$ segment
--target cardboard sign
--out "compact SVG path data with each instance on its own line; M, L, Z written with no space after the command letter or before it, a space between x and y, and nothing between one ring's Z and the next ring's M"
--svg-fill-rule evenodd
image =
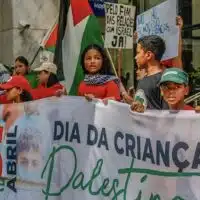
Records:
M176 1L174 0L168 0L163 3L158 5L147 11L137 16L137 28L138 38L141 38L142 36L151 35L157 35L164 39L164 40L166 44L166 50L161 60L165 60L173 58L178 56L179 34L179 30L177 26L176 25L176 16L177 16L176 12L177 8Z
M133 47L133 30L134 26L135 8L134 6L122 5L124 4L105 3L106 22L105 35L105 48L115 48L132 49Z

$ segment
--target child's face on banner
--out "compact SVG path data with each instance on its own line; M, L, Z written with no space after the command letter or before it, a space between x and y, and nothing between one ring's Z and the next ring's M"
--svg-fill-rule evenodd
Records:
M20 152L18 156L18 165L24 169L24 170L31 171L31 172L40 170L42 167L42 157L40 152L38 151L31 150L27 152Z

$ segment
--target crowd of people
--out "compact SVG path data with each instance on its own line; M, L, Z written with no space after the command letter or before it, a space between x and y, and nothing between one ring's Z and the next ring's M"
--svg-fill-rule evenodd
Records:
M135 58L137 65L137 69L136 73L138 82L136 90L132 87L126 90L122 83L123 81L114 74L109 60L105 51L101 46L94 44L89 45L82 53L81 64L84 75L84 79L80 84L77 93L78 96L83 96L89 101L90 101L96 98L102 100L106 105L109 99L110 100L120 101L129 104L133 112L145 112L146 109L159 110L194 110L193 107L184 104L184 98L189 92L189 78L187 73L183 70L182 55L182 43L181 30L183 26L183 21L181 17L177 17L177 24L180 30L179 49L178 56L170 60L162 61L161 60L166 48L164 40L160 37L156 35L145 36L137 40L136 54ZM15 65L13 73L5 83L0 84L0 89L3 91L0 96L0 104L13 103L17 103L35 100L54 96L67 95L67 92L63 85L59 83L57 76L57 67L54 63L46 62L42 63L41 66L33 70L30 69L29 64L26 58L22 56L18 56L15 61ZM137 34L135 34L134 39L137 39Z

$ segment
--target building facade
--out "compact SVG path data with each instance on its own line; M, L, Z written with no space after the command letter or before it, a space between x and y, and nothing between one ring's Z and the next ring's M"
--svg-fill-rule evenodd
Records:
M58 14L59 8L59 0L17 0L0 0L0 62L1 62L7 65L12 65L16 56L21 55L25 56L29 59L30 63L35 57L39 48L40 43L48 29L52 26ZM190 72L200 68L200 15L199 11L200 9L200 0L177 0L177 14L182 16L184 20L184 29L182 34L184 42L183 45L183 60L185 69ZM134 47L133 50L124 50L120 52L116 50L110 49L110 53L114 64L117 69L120 60L122 69L121 72L122 76L126 77L127 72L131 75L127 85L130 86L134 83L135 68L134 57ZM136 15L137 15L165 1L163 0L111 0L119 3L132 5L136 6ZM102 32L104 35L105 24L105 20L104 16L98 16L102 28ZM29 25L28 29L22 32L22 27L28 25ZM95 2L104 2L104 0L88 0ZM195 76L196 78L200 77L200 70ZM37 65L37 57L35 65ZM200 89L200 83L199 85L199 91Z
M40 44L46 33L55 21L57 15L59 11L59 0L0 0L0 62L8 66L13 65L15 58L20 55L26 56L31 63L37 54ZM39 61L38 56L35 63L37 66L37 60Z
M177 2L177 15L183 16L182 17L184 21L184 25L182 33L183 43L183 57L184 69L191 74L193 74L191 76L193 79L193 88L194 92L200 91L200 72L199 74L200 68L200 16L200 12L199 14L200 6L200 1L198 0L176 0ZM138 14L147 10L165 1L163 0L132 0L132 4L137 6L137 14Z
M183 61L185 70L191 74L193 74L190 76L194 79L193 82L193 86L194 92L200 91L200 36L200 12L199 14L200 6L200 1L198 0L174 0L177 1L177 15L183 16L182 17L184 21L184 26L182 34L183 42ZM135 5L137 9L136 14L137 15L165 1L166 0L118 0L118 3L122 3ZM129 63L123 62L125 65L124 69L133 73L133 78L134 76L134 70L135 68L136 70L135 64L133 59L132 60L134 68L132 71L131 69L131 64ZM129 57L131 53L129 51L128 55ZM127 60L126 56L125 56L124 60ZM127 59L130 61L131 59L132 58ZM133 55L134 58L134 52L133 53L132 51Z

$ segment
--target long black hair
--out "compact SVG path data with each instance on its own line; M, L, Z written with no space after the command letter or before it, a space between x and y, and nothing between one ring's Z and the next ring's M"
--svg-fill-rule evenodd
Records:
M28 72L29 63L28 60L23 56L18 56L15 60L16 63L18 61L23 64L27 67L26 74L27 76Z
M103 62L102 63L102 67L98 73L102 75L113 75L111 64L104 49L100 46L96 44L92 44L88 46L84 49L84 50L81 56L81 64L84 74L89 74L89 73L86 69L84 63L85 56L86 54L89 50L94 49L100 53L102 57Z
M32 101L33 99L32 95L27 91L25 90L24 89L20 95L20 99L22 103L23 102Z

